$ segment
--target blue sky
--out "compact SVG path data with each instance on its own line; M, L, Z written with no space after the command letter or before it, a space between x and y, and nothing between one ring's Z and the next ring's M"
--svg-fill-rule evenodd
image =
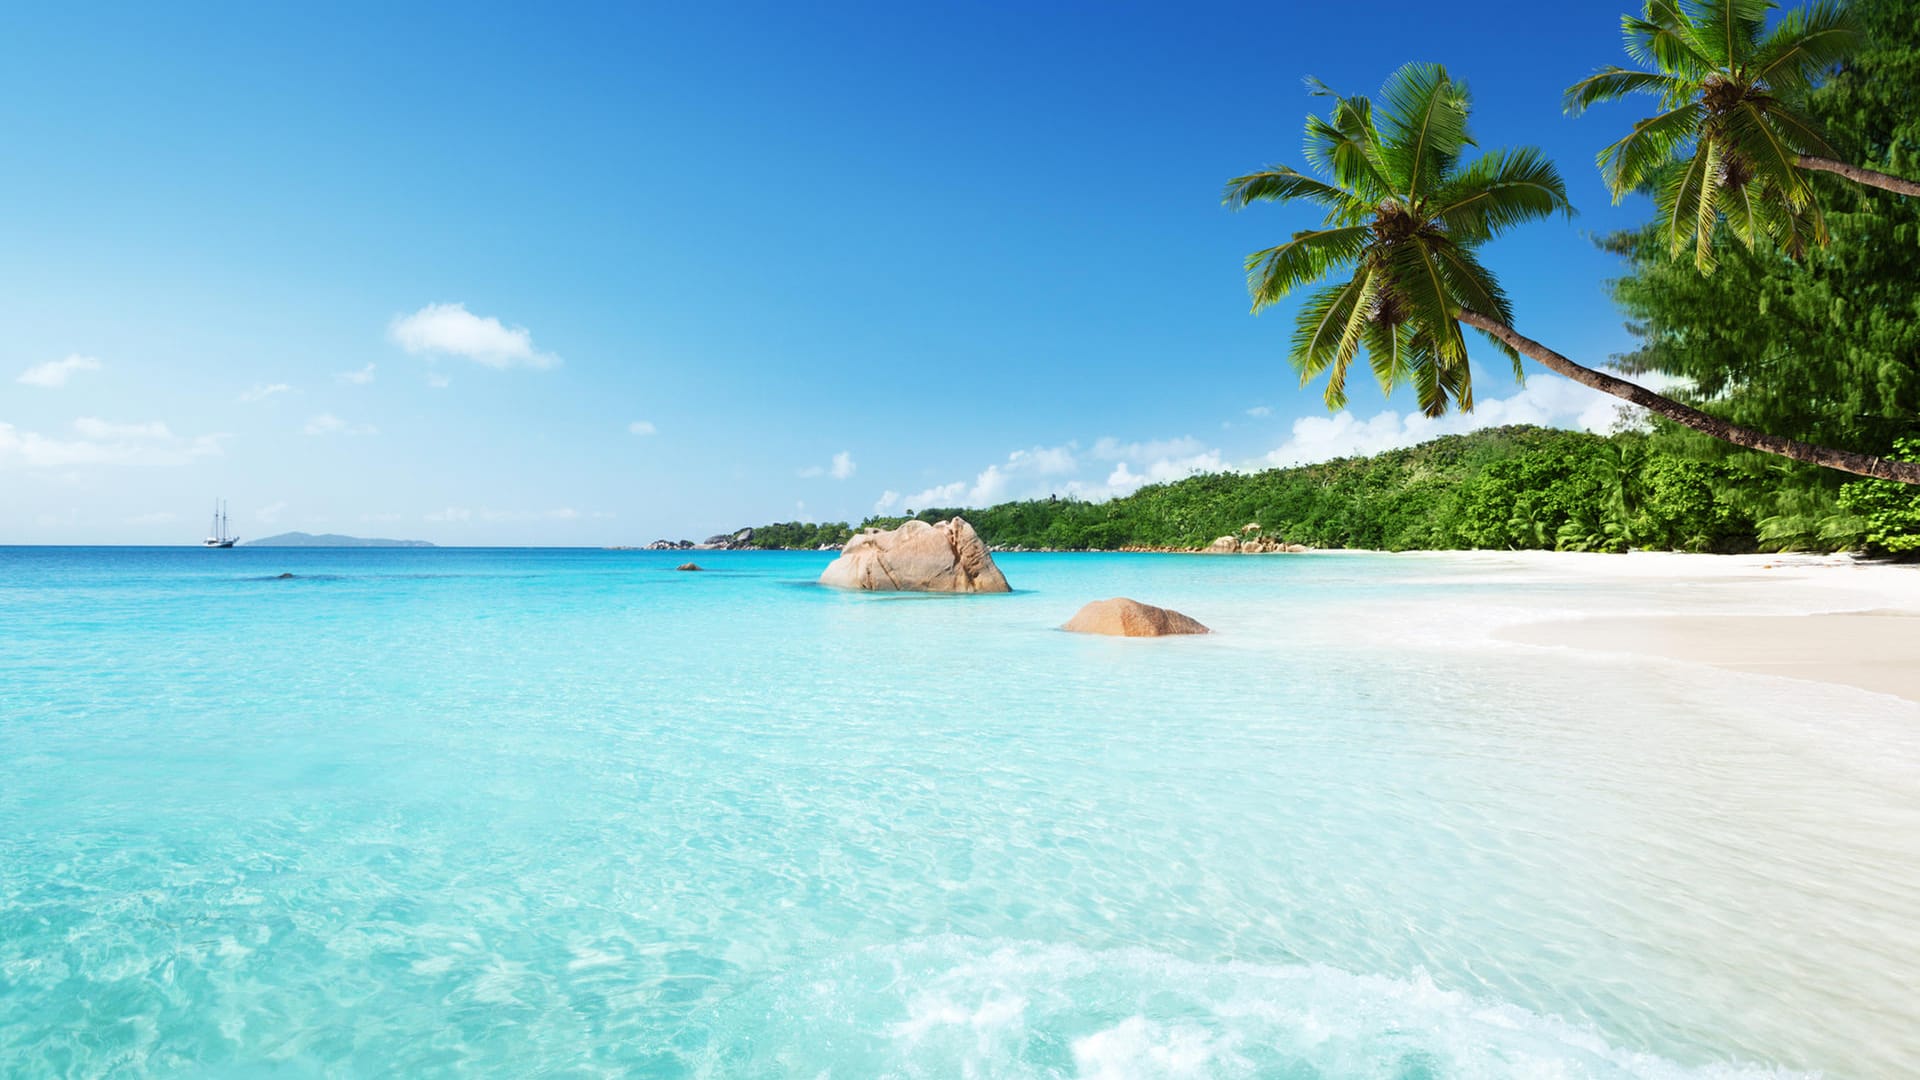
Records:
M1646 205L1611 206L1591 159L1638 114L1629 107L1564 118L1558 93L1597 65L1619 62L1618 2L1371 5L1361 20L1345 5L583 5L549 8L237 5L16 11L0 47L0 315L0 543L193 543L217 494L245 537L294 529L499 544L632 544L784 519L857 519L873 510L1075 491L1095 497L1154 477L1373 449L1440 431L1407 421L1413 401L1357 385L1349 416L1332 417L1285 363L1290 310L1249 316L1240 259L1314 222L1306 208L1222 209L1224 180L1268 163L1298 164L1306 75L1369 94L1403 61L1437 59L1473 86L1481 145L1538 144L1561 164L1580 217L1531 226L1487 252L1514 297L1520 329L1594 363L1629 345L1603 284L1620 269L1589 237L1638 222ZM1496 364L1477 386L1481 412L1444 428L1515 419L1597 423L1611 407L1544 373L1519 388Z

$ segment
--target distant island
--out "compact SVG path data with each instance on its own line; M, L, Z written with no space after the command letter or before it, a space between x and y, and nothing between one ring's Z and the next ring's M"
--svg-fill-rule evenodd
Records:
M427 541L378 538L365 538L334 534L312 534L295 531L246 542L243 546L296 547L376 547L429 548L437 546Z

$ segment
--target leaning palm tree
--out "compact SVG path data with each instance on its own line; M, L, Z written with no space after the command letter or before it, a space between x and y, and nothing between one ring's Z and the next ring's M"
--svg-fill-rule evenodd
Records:
M1306 383L1325 374L1328 407L1344 406L1349 367L1363 348L1384 391L1410 384L1427 416L1473 408L1471 373L1463 325L1481 331L1522 375L1521 354L1568 378L1740 446L1872 477L1920 484L1920 465L1821 447L1740 427L1601 371L1582 366L1514 330L1510 301L1474 252L1516 224L1571 212L1562 177L1537 148L1489 151L1468 161L1470 97L1438 64L1409 64L1388 79L1379 107L1366 96L1338 97L1315 82L1315 93L1336 98L1329 117L1309 116L1305 154L1319 177L1279 165L1229 181L1224 201L1236 209L1258 201L1307 201L1324 211L1321 227L1296 233L1288 242L1250 255L1245 263L1256 312L1333 274L1346 278L1312 292L1300 309L1289 355Z
M1630 133L1601 151L1597 161L1617 203L1631 190L1652 187L1659 209L1659 224L1675 255L1692 240L1697 267L1710 274L1715 267L1711 235L1721 219L1747 248L1766 235L1797 256L1809 242L1825 244L1827 235L1807 170L1823 171L1896 193L1920 196L1919 183L1841 162L1800 107L1804 95L1861 42L1861 35L1841 0L1816 0L1781 17L1770 31L1766 25L1774 0L1647 0L1642 15L1622 18L1626 50L1642 68L1606 67L1566 90L1565 109L1575 115L1594 104L1644 93L1659 97L1663 112L1638 122Z

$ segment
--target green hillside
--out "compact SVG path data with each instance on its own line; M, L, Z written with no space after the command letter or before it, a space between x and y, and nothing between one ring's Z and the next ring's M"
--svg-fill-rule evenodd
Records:
M1494 549L1748 551L1786 547L1830 550L1864 546L1869 521L1838 508L1821 519L1820 530L1773 535L1776 525L1762 481L1725 463L1700 461L1662 450L1654 437L1631 432L1608 437L1522 425L1440 438L1411 448L1299 467L1248 473L1208 474L1152 486L1103 503L1061 498L1011 502L980 509L941 507L918 509L910 515L931 522L961 513L993 546L1105 551L1133 547L1196 549L1257 522L1266 537L1313 546L1391 550ZM907 517L875 517L861 523L778 523L754 528L757 547L806 548L842 543L862 526L895 527ZM1865 495L1873 482L1847 486Z

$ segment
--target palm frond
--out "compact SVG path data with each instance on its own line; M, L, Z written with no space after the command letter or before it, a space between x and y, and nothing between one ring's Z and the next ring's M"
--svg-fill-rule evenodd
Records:
M1363 96L1340 96L1314 78L1307 82L1315 95L1333 98L1336 102L1328 117L1308 115L1303 152L1310 165L1330 176L1334 183L1352 191L1365 201L1376 202L1391 195L1393 187L1381 156L1381 139L1375 125L1371 100Z
M1370 320L1366 328L1365 342L1371 367L1383 394L1391 394L1392 390L1406 380L1410 372L1408 366L1413 358L1409 345L1412 331L1406 324L1392 324L1378 320Z
M1494 275L1468 250L1455 244L1434 245L1433 251L1449 291L1460 306L1510 325L1514 321L1510 302ZM1511 362L1516 379L1525 379L1521 355L1508 344L1488 333L1485 338Z
M1381 156L1402 197L1410 202L1438 182L1457 160L1462 147L1471 143L1466 124L1471 103L1465 85L1452 80L1442 65L1427 63L1410 63L1397 70L1381 89L1387 104L1382 116L1384 123Z
M1776 102L1766 110L1767 120L1792 149L1803 155L1834 157L1838 153L1825 139L1809 119L1780 103Z
M1753 169L1757 176L1770 182L1792 208L1802 207L1814 196L1798 164L1800 153L1787 140L1780 129L1770 121L1769 115L1749 101L1724 117L1726 140Z
M1439 365L1434 356L1431 339L1422 333L1414 336L1414 347L1410 350L1406 359L1408 375L1423 415L1436 418L1446 413L1451 399L1440 378Z
M1390 273L1395 297L1405 308L1404 320L1431 329L1433 333L1433 349L1436 361L1443 365L1466 360L1465 343L1457 322L1460 305L1454 296L1429 242L1418 241L1399 244L1388 254L1385 269Z
M1688 159L1669 168L1656 189L1656 202L1659 212L1658 230L1667 240L1670 253L1676 257L1687 241L1693 237L1701 191L1706 185L1705 179L1708 154L1704 148Z
M1600 70L1570 87L1564 93L1563 104L1565 113L1576 116L1594 104L1622 99L1632 94L1647 93L1657 95L1668 106L1680 103L1697 93L1697 86L1690 81L1669 73L1653 71L1638 71L1612 66Z
M1750 62L1756 80L1781 93L1797 93L1811 89L1820 77L1861 45L1864 36L1853 16L1839 0L1815 0L1811 4L1794 9L1783 16L1755 52Z
M1712 234L1717 215L1724 153L1721 143L1716 140L1708 140L1701 155L1702 167L1702 180L1697 191L1693 230L1696 251L1695 260L1697 268L1704 274L1710 275L1718 266L1712 251Z
M1372 211L1372 206L1345 189L1298 172L1288 167L1276 165L1255 173L1233 178L1228 183L1223 194L1223 203L1232 209L1241 209L1255 202L1305 200L1328 208L1327 223L1349 223L1366 218Z
M1491 239L1517 225L1561 213L1571 218L1573 210L1567 197L1565 184L1556 167L1537 147L1523 147L1490 151L1457 170L1432 196L1430 213L1459 244L1477 244Z
M1336 229L1302 231L1284 244L1250 254L1244 262L1255 312L1261 311L1300 287L1319 280L1335 269L1351 264L1360 257L1370 232L1366 224Z
M1692 35L1693 25L1688 15L1676 0L1648 0L1643 17L1623 16L1622 24L1625 49L1633 59L1645 66L1692 78L1712 69L1713 65L1697 48Z
M1776 5L1772 0L1697 0L1695 13L1690 20L1695 32L1691 35L1696 49L1716 67L1731 70L1744 65L1764 29L1767 12Z
M1667 162L1683 154L1694 144L1705 109L1698 101L1687 103L1666 112L1638 121L1626 136L1605 148L1597 156L1597 162L1616 205L1642 185Z
M1328 367L1328 384L1323 398L1331 412L1345 407L1347 400L1345 388L1348 370L1362 343L1364 332L1384 284L1381 273L1367 269L1355 297L1353 305L1334 345Z
M1325 371L1335 359L1340 337L1364 288L1366 272L1362 271L1349 281L1317 290L1302 305L1297 314L1289 358L1299 371L1303 386Z

